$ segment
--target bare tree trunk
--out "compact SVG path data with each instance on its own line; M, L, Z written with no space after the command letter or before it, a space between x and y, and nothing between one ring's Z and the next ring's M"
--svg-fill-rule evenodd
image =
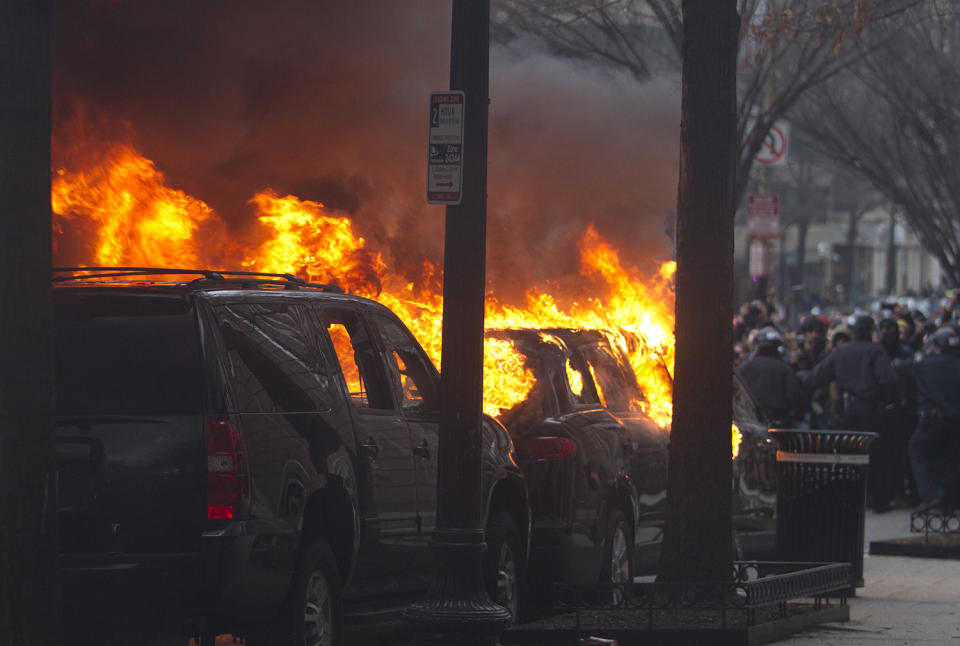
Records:
M673 425L670 445L666 527L659 571L659 580L672 581L726 580L731 576L731 534L732 302L736 152L736 54L739 23L735 0L683 0L683 67L680 174L678 195L676 301L676 351Z
M857 296L857 289L856 280L858 271L857 262L856 244L858 236L858 225L860 217L860 211L855 208L849 212L848 226L846 234L846 272L844 288L847 303L854 304Z
M797 237L795 249L795 263L792 274L792 284L790 290L791 314L791 323L796 325L800 304L807 295L805 266L806 258L806 243L810 223L809 219L802 219L797 222Z
M895 294L897 290L897 267L896 226L896 214L891 204L891 209L889 219L889 227L887 248L885 287L888 294Z
M50 180L52 0L0 0L0 193L3 197L4 232L0 247L0 459L0 621L0 644L42 646L60 644L60 598L56 567L56 497L53 454L53 372L50 291L51 244Z

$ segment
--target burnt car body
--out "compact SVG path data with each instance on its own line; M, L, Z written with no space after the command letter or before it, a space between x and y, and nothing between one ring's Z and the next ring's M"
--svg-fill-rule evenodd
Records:
M487 332L489 336L510 341L523 355L536 380L526 399L498 416L514 437L521 467L526 475L533 517L529 577L534 598L545 599L551 582L580 583L627 580L636 574L653 572L659 557L666 499L669 429L659 427L636 405L643 397L619 336L601 330L515 329ZM734 418L742 437L734 464L733 504L738 543L744 554L769 556L774 548L775 450L764 419L741 381L734 375Z
M220 632L248 635L255 644L335 643L344 616L358 620L400 611L426 591L435 553L429 545L436 518L439 374L413 336L395 315L380 304L325 286L273 275L227 276L212 271L174 281L113 269L103 279L71 276L55 285L59 547L67 625L76 625L75 643L150 643L148 635L170 636L163 643L187 643L186 634L202 634L206 645ZM530 525L525 485L505 429L492 418L483 419L483 501L492 555L483 560L490 595L509 607L515 602L516 575L522 571ZM510 581L502 580L504 554L511 559Z

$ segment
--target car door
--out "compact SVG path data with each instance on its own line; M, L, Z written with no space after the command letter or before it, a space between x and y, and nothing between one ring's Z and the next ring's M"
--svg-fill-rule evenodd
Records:
M629 476L637 495L637 540L639 544L655 542L661 540L666 496L669 431L656 425L642 410L641 404L643 397L626 355L607 338L598 336L590 342L579 345L575 349L588 367L602 406L614 414L621 422Z
M299 547L299 524L306 492L319 482L335 463L335 456L345 456L354 443L350 420L343 415L343 406L336 406L338 391L305 305L288 299L242 296L235 300L212 300L206 337L218 388L223 388L224 403L214 411L229 418L241 433L250 477L250 518L271 521L257 526L264 532L253 542L244 579L229 587L229 599L250 606L279 604L288 590Z
M399 401L402 414L410 430L413 446L418 513L418 537L425 548L436 525L439 420L439 403L438 398L439 376L435 368L412 335L398 320L378 313L375 317L384 346L384 355L389 366L394 392Z
M733 464L734 488L734 524L738 531L772 531L775 524L774 515L776 504L776 443L768 432L768 424L745 383L735 372L733 378L733 421L739 440Z
M340 374L353 419L357 446L357 478L360 485L362 533L357 569L348 597L390 594L406 594L419 587L415 580L417 540L417 500L413 448L409 429L399 410L392 392L390 378L369 325L355 308L322 308L320 314L327 338L340 365Z

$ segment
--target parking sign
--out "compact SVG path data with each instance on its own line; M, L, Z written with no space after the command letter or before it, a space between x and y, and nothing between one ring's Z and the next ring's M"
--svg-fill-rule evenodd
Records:
M463 91L431 92L430 99L427 183L427 202L433 204L460 204L462 197L462 161L465 96Z
M748 234L751 239L775 239L779 237L779 198L777 194L750 194L748 198Z

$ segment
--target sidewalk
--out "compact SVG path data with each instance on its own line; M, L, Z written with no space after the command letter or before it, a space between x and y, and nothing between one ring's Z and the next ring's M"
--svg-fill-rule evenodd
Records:
M850 621L836 624L821 624L775 644L790 646L869 646L914 645L924 646L947 645L960 646L960 560L875 556L864 556L864 573L865 587L857 590L857 596L849 599ZM400 621L375 626L352 627L348 630L346 642L348 646L393 646L410 642L411 628ZM894 510L883 515L867 511L865 549L871 541L910 536L910 510Z
M858 589L856 597L849 599L851 621L839 624L824 624L777 643L789 646L819 644L826 646L841 644L848 646L881 646L897 644L918 644L922 646L948 644L960 645L960 560L875 556L864 556L864 588ZM866 513L866 548L871 541L910 536L910 510L897 510L883 514Z

